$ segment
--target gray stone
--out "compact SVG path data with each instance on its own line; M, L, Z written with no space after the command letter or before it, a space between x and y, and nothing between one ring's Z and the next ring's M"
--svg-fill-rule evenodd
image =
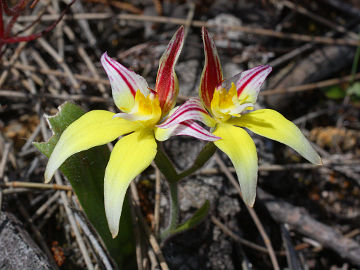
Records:
M199 208L204 204L207 199L212 203L218 198L218 192L216 187L207 185L202 181L198 179L191 178L186 181L181 182L180 189L180 207L181 211L187 211L191 208Z
M193 163L199 153L205 144L204 142L198 140L188 136L178 136L164 142L165 150L168 155L178 169L183 170L189 168Z
M58 269L50 263L43 252L24 229L23 225L16 217L9 213L1 212L0 217L0 269L7 270L17 270L19 269L26 270L43 269L41 270L54 269Z
M221 269L228 270L235 269L231 255L233 252L232 242L228 240L216 225L213 229L213 236L215 241L212 242L209 248L208 255L209 260L206 265L208 269L219 270L223 270Z
M233 31L226 29L226 27L231 26L241 26L242 24L241 20L238 18L230 14L220 14L214 18L207 21L208 25L216 25L218 28L216 32L224 34L226 39L234 40L238 40L244 35L242 32L238 31Z
M200 67L199 61L197 60L187 60L189 61L184 61L177 64L176 68L176 72L181 83L180 86L180 94L186 96L198 96L198 85L200 78L201 71L199 71Z
M240 207L238 199L235 199L228 196L222 195L224 196L219 197L218 205L217 207L220 218L221 217L225 219L230 216L233 219L235 215L239 212L240 212Z

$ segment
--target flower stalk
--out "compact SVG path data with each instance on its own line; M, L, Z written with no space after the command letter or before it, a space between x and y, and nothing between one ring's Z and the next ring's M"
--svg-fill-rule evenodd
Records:
M170 204L170 210L169 223L167 228L161 233L160 238L163 240L171 236L172 234L180 232L185 229L189 229L190 226L183 226L183 229L179 224L179 211L178 188L178 182L203 167L204 164L212 157L216 150L215 146L212 142L208 142L203 148L195 160L192 166L188 169L180 173L177 173L172 162L163 150L161 146L159 146L157 154L154 161L159 169L162 173L169 186ZM203 218L207 213L207 211L203 211L204 213L200 216L198 216L197 220ZM198 222L194 223L198 225ZM192 218L188 219L191 220Z
M167 228L160 234L160 238L163 240L171 236L172 232L176 230L178 228L179 214L179 208L178 187L178 183L176 182L168 182L170 193L170 210L169 223Z

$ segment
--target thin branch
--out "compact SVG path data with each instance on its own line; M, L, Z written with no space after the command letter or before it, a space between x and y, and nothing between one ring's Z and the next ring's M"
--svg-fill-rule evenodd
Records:
M243 245L253 249L264 253L269 254L269 250L268 249L253 243L247 240L240 237L233 232L220 221L220 220L213 216L211 216L211 221L217 226L227 235L237 242L238 242ZM284 255L283 252L276 252L280 255Z
M318 82L288 87L281 87L273 89L267 89L262 91L260 95L266 96L270 95L283 94L289 94L297 92L306 91L308 91L321 88L339 84L350 81L353 79L358 80L356 79L360 79L360 73L358 73L353 77L352 75L331 79Z
M348 82L352 80L352 75L347 75L349 76L340 77L322 81L312 83L289 87L282 87L271 89L266 89L261 91L261 95L265 96L279 94L289 94L297 92L314 90L320 88L326 87L343 83ZM12 66L13 68L17 68L21 70L28 70L48 75L53 75L59 77L65 77L69 76L66 73L56 70L35 67L35 66L19 64L20 63L10 64L14 61L8 62L6 61L2 64L7 67ZM60 99L86 100L94 102L112 102L112 98L106 98L94 96L68 95L53 95L44 93L41 97L47 97L51 98ZM100 83L106 85L110 85L109 79L98 79L87 76L86 75L74 74L74 77L78 80L90 83ZM3 92L7 90L0 90L0 96L16 97L31 98L33 97L31 95L12 91ZM178 101L184 101L189 97L183 96L178 96ZM356 80L360 79L360 73L357 73L354 77L355 81ZM2 81L0 76L0 87Z
M29 65L25 65L18 63L13 64L15 63L14 62L10 60L11 61L3 61L2 65L6 67L19 68L17 69L23 70L27 70L48 75L53 75L59 77L67 77L68 75L64 72L61 71L44 68L40 68L35 66ZM110 85L109 80L104 78L105 79L96 79L85 75L75 74L74 77L79 80L91 83L102 83L108 85ZM23 43L21 44L25 44L27 43Z
M72 190L71 186L62 185L58 184L49 184L32 182L12 181L11 182L1 183L0 185L1 187L14 188L24 188L43 189L61 190L66 191L72 191Z
M117 1L101 0L87 0L90 2L97 3L101 3L106 5L110 5L119 9L128 11L135 14L142 14L143 12L142 10L133 5L129 3Z
M48 258L55 264L54 259L51 252L48 247L45 240L44 240L43 236L40 232L39 230L31 220L31 219L24 205L20 199L16 200L17 208L26 221L29 223L31 231L32 230L33 231L35 238L45 252Z
M331 249L341 256L342 258L347 259L358 266L360 266L360 244L356 241L343 236L336 230L316 220L301 207L294 206L267 193L260 188L258 188L258 198L262 200L272 217L278 222L284 224L288 224L291 228L293 230L314 240L323 246Z
M30 220L33 222L41 215L48 210L52 203L58 200L60 196L60 193L57 191L41 205L31 217Z
M329 27L329 28L341 33L348 34L351 38L356 39L358 38L358 34L357 34L346 29L346 28L331 21L322 17L318 14L313 13L297 3L295 4L287 0L284 0L280 2L289 8L292 9L296 12L298 12L320 23Z
M138 270L143 270L143 247L142 243L141 230L140 230L138 218L137 213L135 208L137 207L133 199L132 198L132 191L129 197L129 201L130 205L131 215L132 222L134 229L133 229L135 237L135 245L136 259ZM134 184L135 188L137 187Z
M4 35L4 27L3 12L3 4L1 0L0 1L0 37L1 39Z
M149 242L158 258L160 263L160 268L163 270L169 270L169 268L162 253L159 245L154 235L150 230L140 210L140 202L137 190L134 182L132 181L130 185L131 194L136 206L138 206L134 209L137 211L137 216L149 240Z
M2 155L1 161L0 164L0 179L2 179L4 175L5 170L5 166L7 162L8 159L11 146L11 143L5 143L4 149Z
M43 36L54 29L58 23L62 20L65 14L68 10L70 7L76 0L73 0L63 11L59 17L57 18L55 22L50 25L42 31L38 33L32 34L27 36L15 37L11 37L3 39L0 40L1 43L6 44L10 44L22 42L26 42L31 41ZM18 19L18 17L12 17L16 19L11 23L13 24L9 24L8 29L5 32L5 37L7 36L7 32L9 32L14 24Z
M86 247L83 239L81 236L80 231L75 219L74 214L70 207L69 201L67 197L65 192L61 192L61 200L66 212L68 220L73 231L78 245L81 253L83 256L83 258L88 270L94 270L94 267L91 261L90 256ZM59 173L57 171L54 176L55 176L55 180L58 185L63 185L62 180Z
M12 67L18 58L21 52L25 47L27 43L20 43L15 50L15 51L11 57L8 63L10 64L6 67ZM5 69L2 73L0 77L0 87L2 86L6 79L9 73L9 70L7 69ZM0 59L4 52L5 51L0 51ZM0 50L1 48L1 41L0 43ZM4 66L4 65L2 62L1 64Z
M206 27L210 29L218 28L220 27L226 31L237 31L255 35L266 36L282 39L287 39L305 42L312 42L324 44L355 46L358 46L358 40L346 39L338 39L320 36L313 36L294 33L286 33L280 32L270 29L259 28L247 26L223 25L218 25L210 24L204 21L194 20L190 25L194 27ZM123 20L129 20L160 23L166 24L185 25L186 23L186 19L161 16L136 15L134 14L119 14L116 18ZM64 19L76 19L101 20L113 18L113 15L108 13L84 13L80 14L75 14L70 17L65 16ZM23 16L18 20L30 21L35 18L32 16ZM42 20L54 20L53 15L44 15Z
M30 0L20 0L14 7L10 8L9 7L6 0L1 0L3 7L3 9L6 15L9 16L13 16L22 11Z
M114 269L111 265L110 260L109 260L105 251L89 228L85 221L84 221L82 216L81 216L76 212L74 212L77 223L78 222L82 229L84 233L89 240L96 251L105 267L106 270L110 270Z
M273 248L270 240L266 233L264 228L261 223L254 209L246 205L248 211L249 211L250 215L252 218L269 252L269 255L274 269L276 270L280 270L280 268ZM230 171L228 169L220 157L216 152L215 154L215 159L221 169L236 189L239 194L240 197L242 197L240 188L238 182L234 177Z

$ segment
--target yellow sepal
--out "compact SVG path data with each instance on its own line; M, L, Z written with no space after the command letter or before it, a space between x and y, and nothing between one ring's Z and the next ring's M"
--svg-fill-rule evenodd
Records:
M219 140L214 142L215 145L226 154L228 155L234 166L236 171L242 194L243 199L246 204L253 207L256 195L256 190L258 166L257 154L255 145L252 139L244 129L225 123L220 123L212 134L222 138Z
M67 158L76 153L99 145L105 144L114 140L118 137L122 135L133 131L137 128L137 124L120 118L113 118L114 113L102 110L94 110L85 114L75 121L63 132L50 157L45 172L45 182L49 182L57 169L58 169Z
M110 159L105 171L104 188L104 196L105 210L109 228L112 235L114 238L118 234L120 217L122 209L123 201L125 197L126 191L131 181L139 174L148 167L155 157L157 150L157 145L153 133L149 130L144 129L135 132L120 139L116 144L111 154Z
M290 121L276 111L269 109L261 109L243 115L239 118L234 118L228 121L228 123L247 128L255 133L288 145L309 161L315 164L321 165L322 162L320 157L299 129Z

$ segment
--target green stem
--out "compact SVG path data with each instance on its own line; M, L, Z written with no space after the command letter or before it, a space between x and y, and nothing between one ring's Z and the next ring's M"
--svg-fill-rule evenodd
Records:
M168 182L176 182L178 178L178 174L175 169L174 166L170 160L164 152L162 148L162 146L159 142L159 145L157 153L154 161L158 168L162 173Z
M351 72L352 76L350 82L350 86L354 81L356 72L358 68L359 61L360 55L360 41L359 44L357 47L356 53L354 59L352 66L352 68ZM360 37L360 34L359 35Z
M178 193L178 186L177 182L171 182L173 183L169 183L170 191L171 209L170 218L169 229L172 230L176 228L178 223L179 216L179 212Z
M177 230L178 226L179 212L178 189L178 181L191 174L203 166L210 158L215 152L216 148L213 143L208 143L201 151L191 167L183 172L179 174L176 171L173 164L166 154L163 150L161 144L159 144L158 150L157 154L155 158L155 162L157 166L164 176L169 185L170 193L170 219L168 227L161 233L160 238L163 240L167 238Z
M178 191L178 183L176 182L168 182L170 191L170 219L168 227L162 232L160 236L162 240L163 240L169 237L174 230L178 227L179 213Z

